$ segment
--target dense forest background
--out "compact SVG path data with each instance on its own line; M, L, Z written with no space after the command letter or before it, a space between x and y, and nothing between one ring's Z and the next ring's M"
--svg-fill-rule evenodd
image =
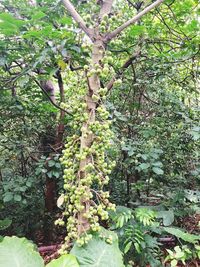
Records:
M197 0L167 0L147 13L106 44L106 55L97 69L88 71L90 60L92 41L71 16L60 1L39 0L35 1L3 0L0 4L0 173L0 234L4 236L8 235L25 236L39 245L61 244L66 234L66 229L55 226L54 221L60 219L65 191L65 165L62 158L71 136L79 135L79 126L85 123L84 103L85 88L93 75L100 75L100 97L94 100L100 108L105 109L101 119L109 122L110 131L95 124L92 132L96 131L103 148L99 145L94 148L104 150L105 162L99 160L103 169L108 169L109 183L105 183L105 188L110 194L110 201L117 206L116 212L110 210L108 222L106 215L100 221L100 225L118 233L119 246L124 255L126 266L163 266L167 248L173 252L174 247L185 255L168 257L168 261L192 262L200 256L200 248L196 242L199 236L200 206L200 168L199 161L200 141L199 70L200 40L200 7ZM126 21L142 11L154 1L131 1L115 1L111 11L102 18L99 28L101 33L111 32ZM95 27L98 13L103 1L77 1L72 2L89 29ZM70 150L77 149L75 142L68 152L70 157ZM95 181L92 191L98 187Z

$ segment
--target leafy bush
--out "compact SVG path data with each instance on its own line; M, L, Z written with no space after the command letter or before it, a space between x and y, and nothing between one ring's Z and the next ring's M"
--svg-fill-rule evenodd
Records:
M159 267L163 264L161 260L164 256L162 249L162 243L160 243L160 239L165 236L166 233L170 234L178 240L181 239L180 245L183 242L190 247L191 252L194 258L198 258L198 245L197 245L200 240L200 236L188 233L178 228L170 226L173 222L173 212L165 210L158 211L153 207L138 208L134 210L124 207L120 206L119 208L117 205L116 212L109 213L112 220L111 228L115 230L119 237L119 242L121 250L124 252L125 260L128 263L130 260L135 262L141 266L146 266L146 264L150 264L154 267L158 266ZM177 258L172 259L169 249L170 256L166 258L169 260L173 260L174 263ZM181 258L178 260L189 259L189 257L184 254L185 258Z
M24 238L19 238L14 236L12 237L4 237L3 241L1 242L0 243L0 267L17 267L21 266L26 267L44 267L44 263L42 258L38 252L35 245L31 242ZM46 267L79 267L75 257L72 255L64 255L46 265Z

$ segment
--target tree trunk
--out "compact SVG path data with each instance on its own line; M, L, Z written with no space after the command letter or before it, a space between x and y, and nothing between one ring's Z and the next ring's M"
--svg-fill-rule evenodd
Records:
M85 99L87 106L87 112L89 116L89 119L87 123L84 123L83 128L87 131L89 132L89 124L95 122L96 109L97 105L97 101L93 100L93 95L98 96L98 91L100 88L100 80L99 75L95 74L88 78L88 90L87 95ZM103 57L105 49L104 45L102 41L98 39L94 42L92 52L92 62L90 68L90 70L94 68L94 66L100 65L99 66L101 69L100 62ZM86 219L82 216L88 211L90 207L90 203L89 202L85 202L83 198L82 203L85 207L85 209L81 212L78 215L79 226L78 227L78 234L80 235L84 232L89 229L90 225L87 219ZM80 149L82 153L84 148L90 148L94 138L93 134L90 134L86 136L88 137L84 137L84 133L82 130L81 141L81 145ZM79 172L79 179L85 178L87 174L85 170L85 166L90 162L91 162L91 157L87 157L86 159L80 161Z

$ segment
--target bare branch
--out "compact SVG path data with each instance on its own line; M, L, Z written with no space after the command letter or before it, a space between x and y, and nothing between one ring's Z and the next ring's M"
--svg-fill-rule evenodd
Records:
M144 10L140 12L134 17L123 24L112 32L107 34L105 37L105 43L107 43L114 38L125 29L129 26L133 24L138 21L141 17L150 11L157 6L161 4L164 0L158 0L156 1L144 9Z
M108 89L107 93L109 93L109 92L112 88L117 78L119 78L122 73L131 65L133 61L137 59L141 54L141 51L139 50L126 61L121 68L119 74L113 77L112 78L106 85L107 91Z
M75 8L69 0L62 0L63 3L66 8L75 21L77 22L79 26L88 36L92 41L93 39L93 34L92 30L87 27L84 21L77 11L76 10Z

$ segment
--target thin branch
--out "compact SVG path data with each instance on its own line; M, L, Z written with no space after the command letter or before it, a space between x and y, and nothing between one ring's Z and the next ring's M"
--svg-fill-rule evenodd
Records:
M87 27L84 21L77 11L76 10L75 8L69 0L62 0L63 3L66 8L75 21L77 22L79 26L88 36L92 41L93 39L93 34L92 30Z
M129 26L133 24L138 21L141 17L150 11L154 8L160 5L164 0L158 0L156 1L147 7L142 11L140 12L134 17L123 24L112 32L107 34L105 37L105 43L107 43L114 38L125 29Z
M121 68L119 73L117 73L119 74L115 76L107 83L106 87L108 91L107 90L107 94L112 88L116 79L120 77L124 71L125 70L131 65L133 61L137 59L141 54L141 51L140 50L138 51L125 62Z
M167 28L171 34L177 38L182 40L183 38L180 37L180 35L181 33L174 29L170 28L170 27L167 23L163 16L162 15L159 11L157 11L158 15L155 16L167 27ZM184 35L186 38L187 39L189 38L184 34Z
M73 116L71 113L63 109L53 101L52 100L51 98L46 91L37 80L34 79L35 83L41 88L43 92L47 97L49 100L53 105L54 106L60 110L66 113L71 116Z
M144 92L142 92L143 97L149 101L157 105L161 104L160 103L156 101L151 99L149 96L144 94Z

